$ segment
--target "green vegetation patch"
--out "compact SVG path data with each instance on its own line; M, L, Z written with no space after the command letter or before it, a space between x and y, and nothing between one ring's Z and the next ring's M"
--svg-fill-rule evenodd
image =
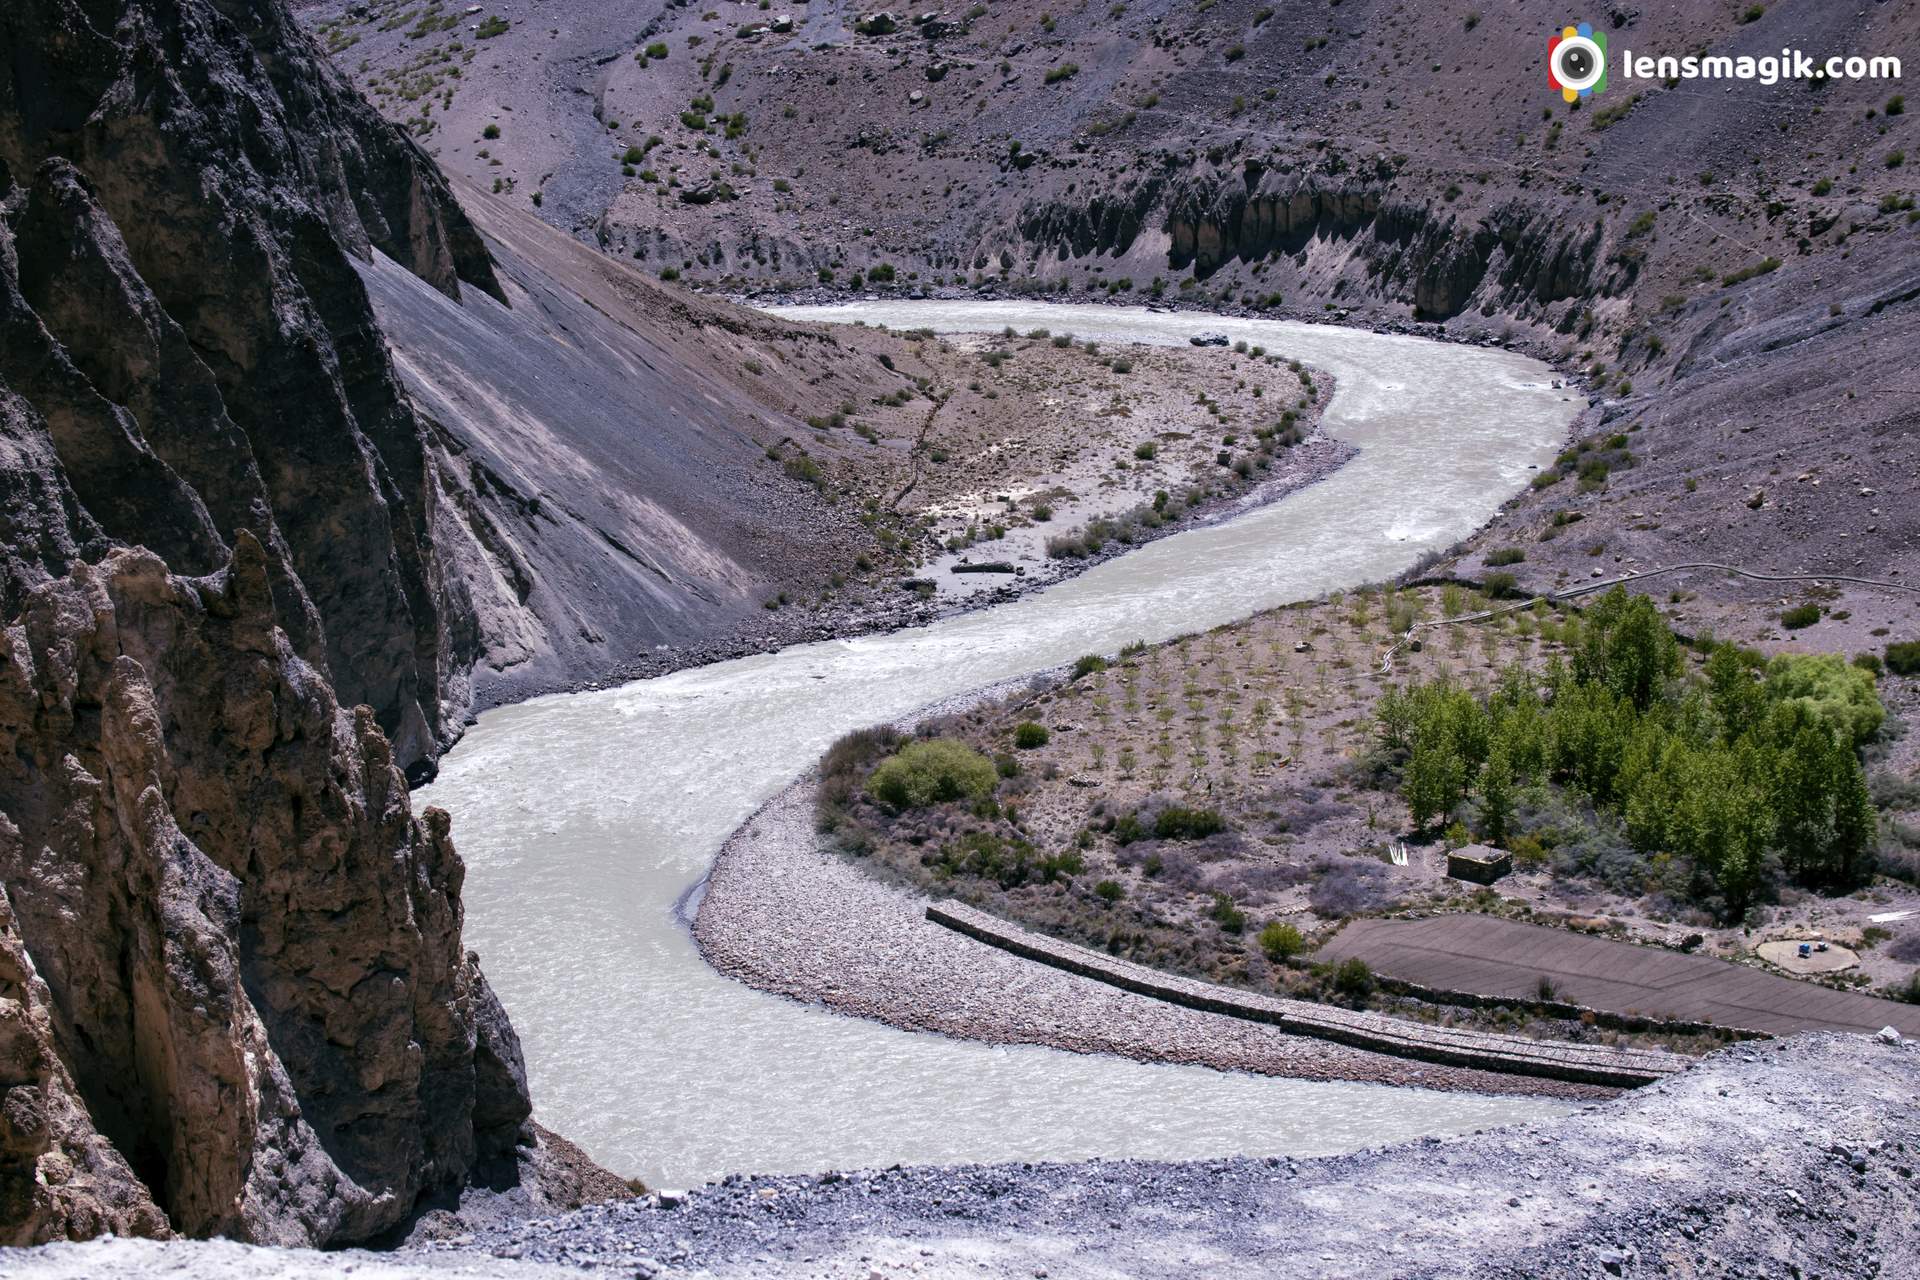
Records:
M983 799L992 795L1000 777L991 759L958 740L943 738L910 742L875 768L867 781L868 795L897 812L949 801Z
M1776 872L1800 885L1827 890L1852 888L1871 872L1877 823L1857 748L1877 735L1885 716L1869 672L1833 655L1786 655L1771 660L1729 644L1715 646L1697 671L1684 661L1681 645L1649 598L1615 587L1588 610L1569 636L1570 664L1555 660L1543 673L1510 665L1492 690L1476 691L1443 678L1385 692L1375 707L1382 744L1404 760L1399 787L1417 826L1471 820L1482 839L1507 844L1523 795L1545 791L1591 809L1626 846L1601 852L1668 892L1738 919Z

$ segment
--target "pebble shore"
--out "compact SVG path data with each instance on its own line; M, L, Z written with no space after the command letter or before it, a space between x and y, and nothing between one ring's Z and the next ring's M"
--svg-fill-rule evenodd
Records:
M1305 1079L1355 1081L1581 1100L1612 1096L1612 1089L1426 1063L1293 1035L1259 1023L1170 1004L1009 954L924 919L927 900L871 876L823 846L811 822L815 778L810 774L769 802L728 839L715 861L694 919L694 936L710 964L753 987L910 1030L935 1032L993 1043L1042 1045L1078 1052L1105 1052L1143 1061L1196 1065Z

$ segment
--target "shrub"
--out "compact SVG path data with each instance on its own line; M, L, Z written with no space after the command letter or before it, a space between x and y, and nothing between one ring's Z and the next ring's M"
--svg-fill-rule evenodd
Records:
M501 136L501 129L497 123L490 123L484 127L482 134L483 138L489 140L498 140Z
M1225 829L1225 822L1217 810L1188 808L1184 806L1168 806L1154 818L1153 833L1158 839L1201 840Z
M1484 592L1491 598L1500 599L1520 594L1517 580L1514 574L1503 571L1486 574L1482 584Z
M1769 256L1760 262L1723 275L1722 280L1723 286L1730 287L1772 272L1778 269L1782 263L1779 258Z
M797 454L787 458L783 464L783 470L790 478L817 486L823 481L823 473L818 463L804 454Z
M1145 461L1154 459L1157 454L1157 444L1150 441L1138 444L1134 450L1134 458Z
M1224 893L1215 893L1209 916L1228 934L1238 935L1245 931L1246 915L1236 905L1231 895Z
M487 39L496 37L505 33L510 27L510 23L497 15L492 15L479 24L475 34L478 39Z
M1856 747L1877 735L1886 717L1871 674L1833 654L1810 655L1788 654L1778 656L1767 666L1765 690L1771 699L1798 702Z
M1298 928L1289 923L1275 921L1267 924L1258 935L1258 943L1269 960L1275 963L1283 963L1305 950L1305 940Z
M1333 987L1337 993L1352 1000L1359 1001L1371 995L1374 988L1374 976L1369 965L1357 957L1350 957L1339 964L1333 973Z
M1525 550L1518 547L1502 547L1489 552L1485 558L1485 564L1492 567L1501 567L1523 562L1526 558Z
M1018 725L1014 732L1014 744L1018 749L1035 749L1046 745L1050 735L1045 726L1037 722L1027 721Z
M1108 668L1107 660L1099 654L1087 654L1076 660L1073 669L1073 678L1077 679L1092 674L1104 671Z
M1806 603L1786 609L1780 616L1780 622L1787 630L1798 630L1815 624L1821 620L1821 608L1815 603Z
M1352 858L1326 859L1316 868L1319 874L1309 890L1308 901L1312 910L1321 917L1335 918L1383 908L1394 900L1386 868L1378 862Z
M1094 886L1094 893L1105 902L1111 904L1116 902L1125 896L1125 891L1122 885L1112 879L1103 879Z
M1068 79L1077 74L1079 69L1076 63L1063 63L1048 70L1044 77L1045 84L1052 85Z
M998 782L998 773L991 759L954 738L914 741L878 765L868 779L867 792L876 800L897 812L941 802L984 799L992 794Z
M1887 670L1897 675L1907 676L1920 675L1920 641L1907 641L1887 644L1885 651L1885 665Z

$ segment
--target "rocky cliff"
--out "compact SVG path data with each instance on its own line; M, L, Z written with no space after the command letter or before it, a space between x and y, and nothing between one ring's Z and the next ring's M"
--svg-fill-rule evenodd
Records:
M461 867L444 813L411 813L403 768L427 761L458 725L479 640L463 590L432 538L441 501L427 432L403 394L355 264L383 253L447 297L499 289L488 254L429 162L347 90L293 27L278 0L17 0L0 16L0 610L0 1244L96 1234L216 1233L292 1245L366 1239L533 1137L517 1041L461 938Z

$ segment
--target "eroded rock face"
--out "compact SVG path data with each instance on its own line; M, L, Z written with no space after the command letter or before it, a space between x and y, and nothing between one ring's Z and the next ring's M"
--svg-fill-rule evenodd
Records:
M174 577L152 553L125 549L34 590L5 636L0 693L0 870L12 907L0 975L14 1002L3 1016L32 1029L22 1067L7 1054L0 1116L79 1094L97 1125L19 1126L0 1140L5 1232L15 1240L160 1228L147 1193L179 1231L289 1244L364 1238L399 1221L423 1194L458 1185L479 1162L511 1152L529 1112L517 1041L460 936L462 867L440 810L413 817L391 748L367 708L344 709L275 623L269 556L244 532L227 569L201 579ZM53 1194L59 1170L85 1166L103 1190L80 1199Z
M1256 262L1272 254L1307 255L1315 245L1334 246L1336 255L1356 254L1366 262L1369 278L1403 292L1419 317L1447 320L1479 302L1519 313L1574 297L1622 292L1632 284L1631 263L1601 263L1601 234L1594 225L1571 225L1554 214L1515 200L1477 220L1454 219L1439 206L1388 195L1385 172L1334 178L1279 174L1250 166L1244 174L1193 179L1172 197L1167 215L1170 266L1205 276L1234 259Z
M0 536L0 1193L0 1244L99 1234L221 1233L287 1245L366 1240L531 1139L524 1075L512 1030L461 939L461 867L444 814L410 812L405 770L424 770L457 727L480 642L463 586L433 541L443 502L427 433L400 387L353 259L376 247L440 291L499 290L484 246L417 149L346 90L273 0L18 0L0 7Z
M282 622L302 657L334 682L344 702L370 704L407 765L428 766L466 711L465 673L479 653L458 584L439 563L430 535L439 496L424 431L401 391L351 257L379 249L449 294L467 284L499 293L486 250L430 162L341 83L275 0L107 0L16 0L0 12L0 195L8 212L0 236L0 379L40 412L89 527L67 520L76 541L148 545L180 573L209 573L226 561L237 528L252 528L268 550ZM10 572L8 605L37 576Z

